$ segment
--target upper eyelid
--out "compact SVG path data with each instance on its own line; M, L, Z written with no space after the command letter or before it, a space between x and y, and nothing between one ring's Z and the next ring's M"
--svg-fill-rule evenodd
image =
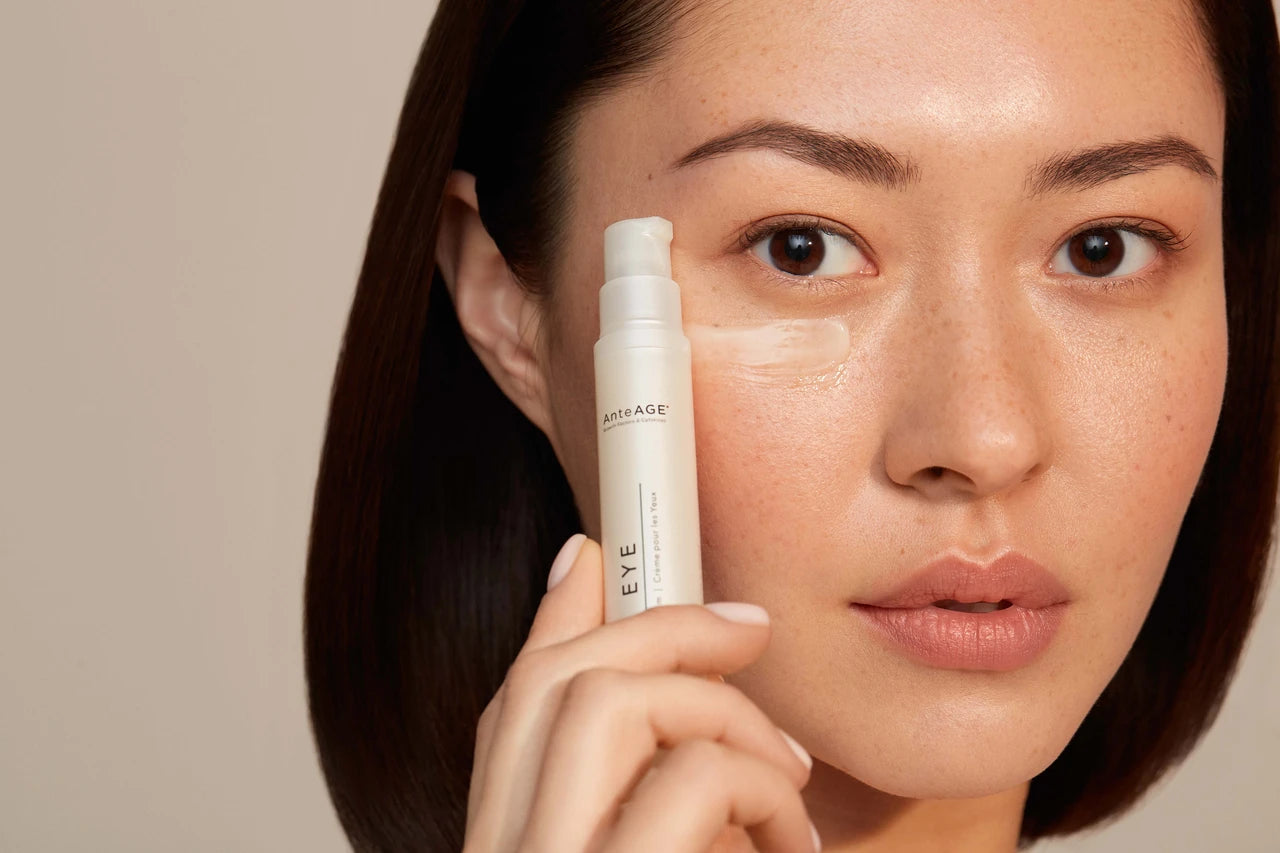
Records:
M783 214L761 223L753 223L742 230L741 235L734 240L734 246L744 251L748 250L763 238L783 230L810 228L845 240L851 244L874 265L878 266L875 255L856 232L828 220L808 214Z
M1177 251L1187 247L1191 233L1181 234L1165 225L1141 217L1127 216L1116 216L1093 221L1075 227L1062 237L1054 246L1055 251L1064 242L1088 231L1107 228L1128 231Z

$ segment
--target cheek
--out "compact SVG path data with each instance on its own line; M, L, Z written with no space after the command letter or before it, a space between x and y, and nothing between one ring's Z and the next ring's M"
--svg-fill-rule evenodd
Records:
M704 587L707 600L756 600L781 593L788 575L822 566L821 554L839 545L822 540L823 531L850 529L837 518L868 483L867 464L874 454L874 430L868 428L868 399L849 387L857 361L846 362L824 377L764 381L728 374L695 361L694 378L700 511L704 546Z
M1216 430L1224 390L1227 352L1225 311L1209 309L1176 317L1171 311L1161 315L1165 322L1141 335L1118 336L1112 347L1093 350L1101 355L1081 360L1082 369L1063 397L1064 410L1074 413L1061 448L1068 485L1059 494L1078 502L1074 511L1062 506L1063 518L1075 518L1089 529L1063 529L1060 545L1066 552L1092 552L1093 565L1103 568L1088 592L1115 610L1126 610L1135 635L1158 588Z

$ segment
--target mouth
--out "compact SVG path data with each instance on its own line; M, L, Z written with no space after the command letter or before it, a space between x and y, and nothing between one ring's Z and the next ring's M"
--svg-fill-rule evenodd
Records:
M974 602L963 602L952 599L944 599L934 602L931 606L943 609L961 612L976 613L986 613L1006 609L1013 606L1011 601L1004 599L997 602L978 601Z
M1009 671L1031 665L1050 647L1068 608L1069 590L1051 571L1025 555L1010 549L988 565L948 552L911 575L901 578L895 588L850 602L852 612L893 652L930 667L963 670Z

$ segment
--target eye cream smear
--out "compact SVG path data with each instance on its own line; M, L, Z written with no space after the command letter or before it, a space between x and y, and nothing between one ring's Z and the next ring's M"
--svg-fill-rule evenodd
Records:
M764 380L831 375L849 357L851 346L849 329L838 318L781 320L752 326L717 326L690 324L684 329L694 348L694 356L703 364L729 366L746 378Z
M608 623L659 605L703 603L700 524L698 510L690 343L683 330L679 287L671 277L670 252L673 225L661 216L617 221L604 229L605 282L600 291L600 337L594 346L602 546L605 572L605 618Z

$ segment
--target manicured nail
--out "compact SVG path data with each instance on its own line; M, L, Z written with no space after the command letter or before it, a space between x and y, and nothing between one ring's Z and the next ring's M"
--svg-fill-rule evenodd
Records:
M819 853L822 849L822 842L814 824L810 820L810 826L812 838L813 840L815 853Z
M705 604L704 606L721 617L731 621L752 624L769 624L769 614L761 607L750 603L721 601Z
M547 589L549 591L559 583L568 573L580 551L586 539L585 533L576 533L565 542L554 560L549 573Z
M779 732L787 742L797 756L808 768L812 769L812 759L808 752L792 737L786 732L779 728Z

